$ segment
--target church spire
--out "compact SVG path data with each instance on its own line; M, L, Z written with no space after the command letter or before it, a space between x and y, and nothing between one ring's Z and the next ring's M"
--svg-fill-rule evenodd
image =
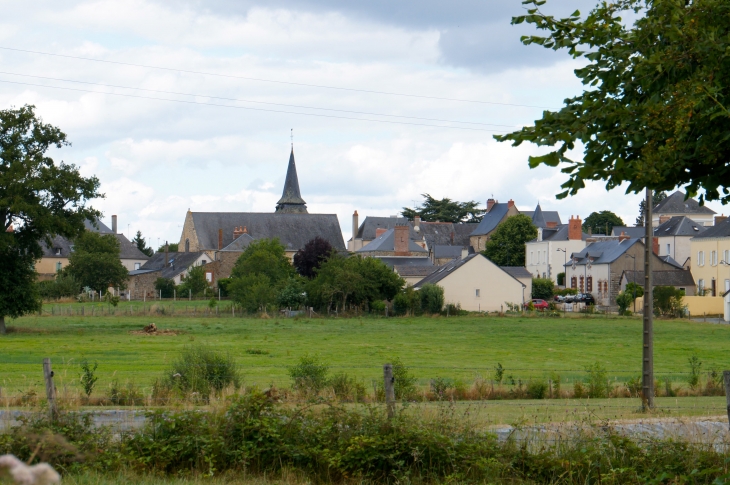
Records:
M292 147L283 191L281 199L277 202L276 213L307 213L306 203L301 197L294 156Z

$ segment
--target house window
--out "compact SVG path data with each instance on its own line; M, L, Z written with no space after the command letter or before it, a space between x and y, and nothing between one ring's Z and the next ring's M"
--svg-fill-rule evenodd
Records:
M571 288L575 289L576 287L577 289L577 278L574 276L572 276L571 279Z
M711 250L711 266L717 266L717 253L714 249L712 252Z
M533 265L534 263L534 254L531 250L530 255L530 264Z
M585 281L584 280L584 276L580 276L580 280L579 287L580 293L584 293L584 285Z
M588 276L586 282L586 289L589 293L593 291L593 281L592 276Z
M60 261L56 263L56 272L61 271L62 267L62 263Z
M545 263L549 262L547 260L547 251L543 251L543 262Z
M139 263L134 263L134 268L135 270L139 270L141 266L141 264Z
M603 282L604 292L604 297L608 297L608 282L606 281Z
M205 274L207 283L211 283L213 281L213 277L212 272L206 272Z
M703 295L704 289L705 284L704 279L699 279L697 283L698 289L699 290L698 292L700 295L701 296Z
M475 295L478 299L480 296L480 289L476 289L475 291Z
M62 252L61 248L56 248L56 255L59 256L61 255L61 250Z
M705 257L704 256L704 251L699 251L698 253L698 257L697 262L698 266L704 266Z
M726 264L730 264L729 255L730 257L730 251L726 250L724 250L723 253L723 260L725 263Z
M207 264L207 260L203 259L202 261L201 259L201 265L203 265Z
M671 244L668 243L666 246L666 253L667 255L671 255Z
M711 296L716 296L716 282L715 278L712 278L711 283Z
M540 251L537 251L537 264L540 264Z
M185 242L185 252L189 252L190 248L190 244L189 239L186 239Z

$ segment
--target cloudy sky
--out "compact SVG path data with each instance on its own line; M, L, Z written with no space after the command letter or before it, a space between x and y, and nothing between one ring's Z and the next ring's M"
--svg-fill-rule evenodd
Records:
M578 196L561 201L554 199L564 176L552 168L528 169L527 156L540 150L529 146L515 148L493 141L492 134L510 131L539 118L543 108L556 108L582 88L572 72L579 65L568 56L518 42L528 27L510 25L510 17L524 12L520 0L375 0L346 2L331 0L221 0L170 2L150 0L37 2L0 1L0 109L34 103L43 119L62 128L74 145L53 155L81 167L84 174L99 176L106 198L94 202L108 220L117 213L122 232L141 230L151 243L178 240L186 211L273 211L281 192L289 154L291 128L302 194L312 213L337 213L346 239L351 235L350 216L355 209L363 215L390 215L421 200L420 193L459 200L514 199L520 208L532 210L539 201L544 209L559 210L563 219L609 208L633 224L640 198L594 184ZM555 0L546 9L558 14L589 10L592 0ZM719 214L724 208L710 204Z

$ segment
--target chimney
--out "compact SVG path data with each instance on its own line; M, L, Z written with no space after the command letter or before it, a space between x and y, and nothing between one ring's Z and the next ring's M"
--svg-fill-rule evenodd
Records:
M235 240L243 234L244 232L243 228L236 226L238 227L234 227L233 235L233 239Z
M355 210L352 217L352 236L353 244L357 236L357 234L359 230L359 216L357 210Z
M511 198L508 202L508 208L514 207L514 202Z
M720 216L715 216L714 223L716 225L717 225L724 222L728 219L728 216L724 216L724 214Z
M556 228L557 226L557 221L547 221L546 224L547 228Z
M671 218L671 216L663 215L665 216L660 216L659 221L659 225L660 225L670 220Z
M247 226L243 226L242 231L243 234L248 234Z
M572 214L569 221L568 234L568 240L582 240L582 222L579 216L573 217Z
M376 228L375 237L376 238L380 237L380 236L386 232L387 232L387 229L383 228Z
M112 215L112 231L115 235L117 232L117 215Z
M494 198L491 198L487 200L487 203L486 212L489 212L497 202Z
M658 256L659 254L659 244L658 237L653 237L652 240L652 250L654 254Z
M418 232L420 231L420 227L421 219L420 215L415 215L414 220L414 230Z
M468 255L468 247L462 247L461 254L461 259L465 259Z
M165 268L168 266L169 262L169 256L168 252L169 250L168 246L169 246L167 241L165 242L164 259L164 264L163 268Z
M223 246L223 230L220 228L219 227L218 234L218 250L221 250Z
M396 256L409 256L409 225L396 225L394 229L395 229L395 239L394 248Z
M618 237L619 243L623 242L625 240L630 239L630 236L626 235L624 231L621 231L620 235Z

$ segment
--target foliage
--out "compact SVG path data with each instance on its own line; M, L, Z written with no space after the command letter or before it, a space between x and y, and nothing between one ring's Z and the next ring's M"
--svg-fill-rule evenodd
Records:
M74 249L69 258L69 265L63 270L64 274L71 276L83 287L88 287L96 291L106 291L108 287L125 288L128 277L128 271L120 262L120 245L118 239L112 234L103 234L87 231L74 240Z
M50 246L53 235L72 239L86 231L83 222L97 218L101 213L85 205L91 199L101 197L98 192L99 182L96 177L85 178L81 176L76 166L54 161L45 154L50 149L58 149L68 145L65 134L56 127L44 123L34 114L35 106L27 105L17 109L0 110L0 334L5 332L5 316L15 318L37 310L40 300L35 282L34 262L42 256L41 241Z
M553 281L549 278L532 278L532 298L545 300L549 301L553 298L554 290L554 285Z
M605 209L604 211L596 212L591 213L584 221L582 227L584 232L588 232L594 234L601 234L610 235L614 226L623 226L625 225L622 219L614 213Z
M135 236L131 242L138 248L141 252L149 257L153 256L154 251L151 247L147 246L146 240L142 235L141 231L138 230Z
M547 382L543 379L537 379L528 381L527 390L527 394L530 399L546 399L548 391L548 386Z
M631 295L633 300L633 296L636 295L636 297L643 297L644 293L644 289L643 285L639 283L630 282L626 284L625 292Z
M80 365L81 370L80 377L80 381L85 394L89 398L92 392L98 379L96 375L96 371L98 367L98 362L94 361L93 366L89 363L89 361L85 358L81 360Z
M404 364L400 358L396 357L391 360L394 383L395 398L399 400L408 400L413 398L416 394L416 388L417 378L412 375L409 367Z
M684 313L684 309L683 300L684 292L677 288L670 286L657 286L653 288L654 310L657 315L676 317L681 317Z
M328 384L331 386L336 398L340 401L348 402L357 402L363 400L367 393L365 386L362 382L344 372L340 372L330 377Z
M444 292L443 288L437 285L428 283L422 286L419 291L421 308L427 313L436 314L440 313L444 304Z
M421 311L421 300L419 294L410 285L398 293L393 300L393 307L395 315L407 315L405 314L415 315Z
M109 400L113 405L132 406L144 405L144 397L142 392L133 380L127 380L124 384L120 383L118 379L113 379L109 387L108 396Z
M179 243L167 243L167 248L168 252L178 252ZM158 249L157 252L160 253L164 253L165 251L166 244L162 244Z
M233 280L230 278L219 278L217 281L217 286L220 292L221 297L228 297L229 293L228 288L231 283Z
M228 288L233 300L249 312L261 311L266 312L270 305L275 304L278 291L267 276L262 274L250 274L241 277L233 278L231 283Z
M595 399L608 397L609 387L606 370L598 361L593 364L586 367L586 371L588 374L588 397Z
M688 360L690 367L690 373L687 381L689 385L691 390L697 390L700 385L700 379L702 363L697 356L691 356Z
M565 284L565 279L566 275L565 272L561 272L557 274L557 285L560 286L564 286Z
M646 209L646 199L642 197L639 207L639 215L636 219L636 226L640 227L644 227L644 221ZM652 207L656 206L665 199L667 198L666 192L662 191L657 191L652 193Z
M104 301L114 307L117 307L120 301L120 297L113 294L112 294L108 289L104 295Z
M78 295L81 289L81 285L72 277L63 273L58 273L54 279L52 280L41 281L36 283L39 295L45 300L58 299L65 297L72 297Z
M297 364L288 368L288 373L291 378L293 383L292 387L296 390L315 393L316 394L326 387L328 383L327 375L329 371L329 366L323 362L318 354L310 355L305 353L299 360Z
M334 249L328 241L318 236L307 242L303 248L298 251L294 256L293 261L294 266L299 274L304 277L311 279L316 276L316 270L319 269L323 261L329 258Z
M304 284L301 277L297 276L289 279L285 286L281 290L277 296L277 303L280 308L287 308L296 310L306 302L306 294L304 291Z
M535 125L507 135L495 136L500 141L513 141L516 146L525 141L558 148L546 154L530 158L530 166L565 164L562 171L570 176L558 197L576 194L588 180L605 180L607 190L628 183L627 192L638 192L647 187L660 191L684 186L691 197L704 190L700 200L730 201L730 193L724 187L729 177L730 115L726 106L730 72L726 57L730 27L730 5L724 0L668 1L632 0L599 3L583 20L578 11L566 18L557 19L539 11L544 0L530 0L527 14L513 18L513 24L527 22L546 32L546 36L525 36L522 43L540 45L554 50L563 49L587 64L573 72L587 88L578 96L567 98L561 111L546 110ZM580 160L569 159L568 154L579 144L584 147ZM626 22L624 14L636 18L636 22Z
M172 393L188 397L193 395L203 402L207 402L211 394L218 394L228 386L240 387L241 381L239 371L232 357L205 345L186 346L160 378L154 383L153 397L165 396Z
M631 314L630 307L634 300L633 295L627 291L624 291L618 294L616 298L616 302L619 308L619 314L622 315Z
M162 298L173 298L175 295L176 286L174 280L160 277L156 279L154 285L157 295L161 295Z
M200 265L189 269L186 275L181 278L181 283L178 288L178 295L182 297L189 296L195 297L204 296L209 288L209 284L206 278L204 266Z
M504 378L504 372L505 370L501 363L497 363L497 364L494 369L495 373L494 374L494 379L497 384L501 385Z
M265 311L269 305L275 304L278 293L295 274L295 270L291 265L285 251L285 247L276 239L262 239L252 241L236 262L231 273L231 282L227 288L233 299L249 311Z
M424 201L421 205L414 208L403 207L402 215L409 220L413 221L416 215L420 216L423 221L428 222L450 222L454 223L463 222L480 222L486 210L478 208L478 203L474 201L463 202L453 201L448 198L437 200L428 194L422 194Z
M483 254L495 264L499 266L525 266L525 243L537 237L537 229L533 224L531 219L525 215L521 214L507 218L503 223L499 224L487 242Z

